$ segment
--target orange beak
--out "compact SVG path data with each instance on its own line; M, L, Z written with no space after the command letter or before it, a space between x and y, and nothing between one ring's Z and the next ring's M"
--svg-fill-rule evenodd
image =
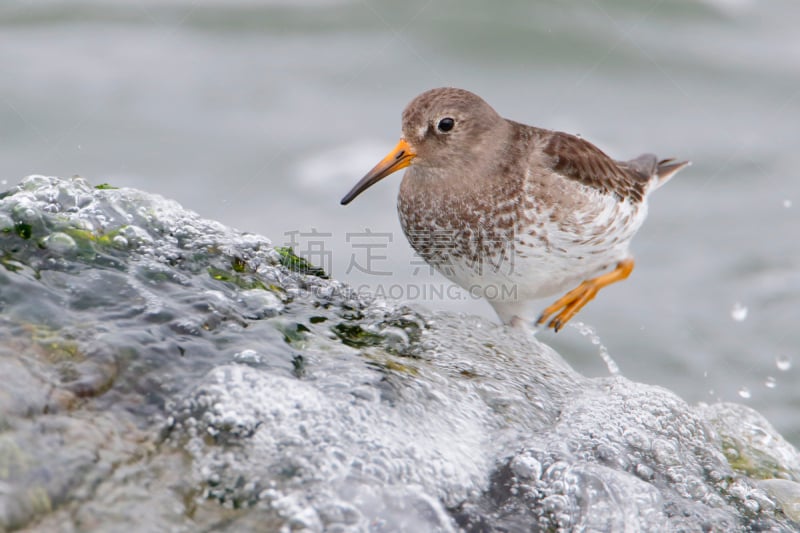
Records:
M412 160L417 155L411 149L405 139L401 139L392 151L374 167L345 195L341 201L341 205L346 205L367 189L385 177L397 171L410 165Z

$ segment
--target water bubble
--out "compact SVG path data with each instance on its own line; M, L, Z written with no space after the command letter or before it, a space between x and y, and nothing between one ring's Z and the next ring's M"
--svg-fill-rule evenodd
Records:
M410 341L408 333L400 327L391 326L382 329L376 332L380 335L382 335L387 343L387 345L396 350L401 351L409 347Z
M542 472L542 464L533 457L525 456L518 456L512 461L511 466L513 472L517 477L525 480L534 479L540 479Z
M257 351L250 349L246 349L239 352L235 353L233 357L235 361L242 363L257 364L262 362L261 356L259 355Z
M751 499L747 499L744 503L745 507L751 512L753 513L757 513L760 509L760 505L755 501Z
M681 464L682 460L677 446L674 442L664 439L654 439L652 442L651 451L654 459L659 466L671 466Z
M49 249L57 253L64 254L73 251L77 249L77 245L74 239L66 233L60 232L54 232L43 239L42 244L45 248Z
M655 473L653 469L646 465L642 464L638 464L635 469L635 473L641 478L647 481L651 480L654 476Z
M775 360L776 367L781 371L786 371L790 369L792 365L791 357L784 355L778 355Z
M545 511L549 513L557 513L564 510L569 508L569 502L565 496L558 494L554 494L543 499L541 503Z
M752 395L750 390L746 387L741 387L738 392L738 394L741 398L745 399L749 399Z
M788 209L792 207L792 201L788 199L784 199L782 203L783 207Z
M736 302L731 310L731 316L735 321L740 322L744 321L747 317L748 312L748 308L740 303Z
M776 379L772 376L768 376L765 381L765 386L768 388L773 389L776 387L777 383Z

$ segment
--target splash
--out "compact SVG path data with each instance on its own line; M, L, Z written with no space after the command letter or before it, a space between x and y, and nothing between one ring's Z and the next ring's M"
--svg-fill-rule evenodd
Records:
M569 324L576 329L583 336L588 338L592 344L598 347L598 352L601 358L605 363L610 375L615 376L620 375L620 371L619 367L610 354L607 348L602 342L594 327L580 321Z

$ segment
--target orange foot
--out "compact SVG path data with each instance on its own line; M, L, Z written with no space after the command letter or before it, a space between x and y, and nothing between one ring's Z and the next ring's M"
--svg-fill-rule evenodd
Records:
M634 259L626 259L619 262L614 270L595 278L584 281L577 287L569 292L543 311L535 325L540 325L548 321L547 326L557 332L589 302L594 298L600 289L628 277L633 269ZM561 310L551 321L550 316Z

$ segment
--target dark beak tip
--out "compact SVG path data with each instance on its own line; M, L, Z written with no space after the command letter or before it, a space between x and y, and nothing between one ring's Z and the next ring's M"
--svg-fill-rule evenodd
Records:
M366 190L387 176L397 171L410 165L412 160L416 155L410 148L407 142L402 138L395 148L366 174L340 201L340 205L347 205Z

